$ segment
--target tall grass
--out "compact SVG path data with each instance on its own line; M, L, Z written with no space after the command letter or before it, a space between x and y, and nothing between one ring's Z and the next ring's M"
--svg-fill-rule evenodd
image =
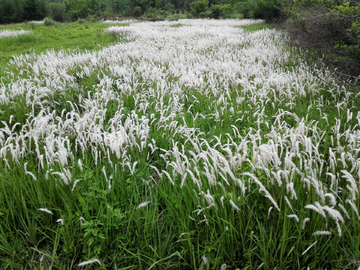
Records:
M72 268L77 267L108 269L297 269L353 268L359 266L359 150L359 103L356 95L338 87L326 70L322 70L322 79L311 75L306 67L284 43L286 36L275 30L267 29L248 31L238 27L257 22L248 20L180 20L182 27L171 27L173 22L139 23L108 28L108 32L122 37L121 42L95 51L51 51L14 56L6 68L8 72L0 86L0 216L0 259L2 268Z

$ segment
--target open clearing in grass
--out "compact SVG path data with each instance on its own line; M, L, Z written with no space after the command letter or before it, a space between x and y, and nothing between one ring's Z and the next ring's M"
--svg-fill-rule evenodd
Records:
M305 269L358 268L360 258L359 242L360 228L359 206L360 146L360 119L358 96L339 87L326 70L320 70L315 77L286 44L286 35L274 29L245 29L238 27L262 22L247 20L179 20L180 27L173 27L173 22L132 23L127 26L106 26L107 35L120 42L96 50L86 51L42 50L13 56L6 67L6 75L0 83L0 260L2 268L72 268L78 265L90 268L110 269ZM79 25L61 25L71 28Z

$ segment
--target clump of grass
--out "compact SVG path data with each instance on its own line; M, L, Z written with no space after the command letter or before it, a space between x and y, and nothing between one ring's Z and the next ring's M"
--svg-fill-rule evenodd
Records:
M44 17L44 25L47 26L52 26L56 24L56 22L52 19L50 17L46 17L45 19Z
M170 27L177 28L183 26L183 24L180 23L176 24L170 25Z
M176 21L182 19L186 19L190 16L188 14L182 13L173 13L175 14L168 15L166 18L166 20L172 21Z
M251 25L239 26L242 28L248 31L256 31L266 29L274 29L274 26L272 24L264 23L261 23L257 24L249 24Z

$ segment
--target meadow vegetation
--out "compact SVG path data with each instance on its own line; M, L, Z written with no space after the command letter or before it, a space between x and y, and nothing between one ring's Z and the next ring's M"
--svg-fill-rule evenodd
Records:
M357 269L360 265L359 237L360 233L359 196L360 158L360 105L357 93L347 91L324 67L308 67L298 55L296 49L288 46L288 36L259 20L197 20L183 19L176 22L142 22L114 25L96 23L78 24L74 23L50 26L22 24L4 28L10 30L30 30L31 34L0 39L1 44L17 44L3 52L0 91L0 268L5 269L69 269L77 267L89 269ZM29 40L24 46L20 39Z
M60 23L56 23L50 26L45 26L43 23L29 22L28 23L5 25L0 25L0 74L3 78L6 65L13 56L33 52L38 54L50 50L58 51L62 49L65 50L77 50L81 51L90 50L98 50L105 46L115 43L119 41L118 37L109 34L103 31L109 27L109 23L105 24L100 22L96 22L92 23L88 22L82 23L76 22L64 24ZM5 36L1 33L19 33L19 31L26 31L32 35L18 35L7 38L1 38ZM130 24L125 22L120 24L125 26Z

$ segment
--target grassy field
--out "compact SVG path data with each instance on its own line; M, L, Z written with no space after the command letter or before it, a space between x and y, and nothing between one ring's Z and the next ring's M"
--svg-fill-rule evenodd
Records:
M360 265L360 217L359 213L360 141L360 107L358 95L340 87L325 69L311 70L296 57L296 51L286 45L287 35L260 21L242 20L180 20L176 22L155 22L118 24L84 23L59 24L52 26L24 24L1 27L10 30L31 30L30 34L0 39L1 54L0 115L0 268L6 269L222 269L358 269Z
M43 24L34 23L30 22L26 23L9 25L0 25L0 32L6 29L7 30L15 31L24 30L31 31L32 34L28 35L22 35L17 37L5 38L0 38L0 64L2 76L6 65L13 56L23 54L35 52L37 54L46 52L48 50L53 50L58 51L62 49L67 50L77 50L81 51L90 50L98 50L103 47L114 43L118 41L118 39L111 35L104 33L104 30L109 27L109 24L98 22L94 22L92 23L81 20L73 23L56 23L51 26L46 26ZM124 23L121 25L129 25L129 23Z

